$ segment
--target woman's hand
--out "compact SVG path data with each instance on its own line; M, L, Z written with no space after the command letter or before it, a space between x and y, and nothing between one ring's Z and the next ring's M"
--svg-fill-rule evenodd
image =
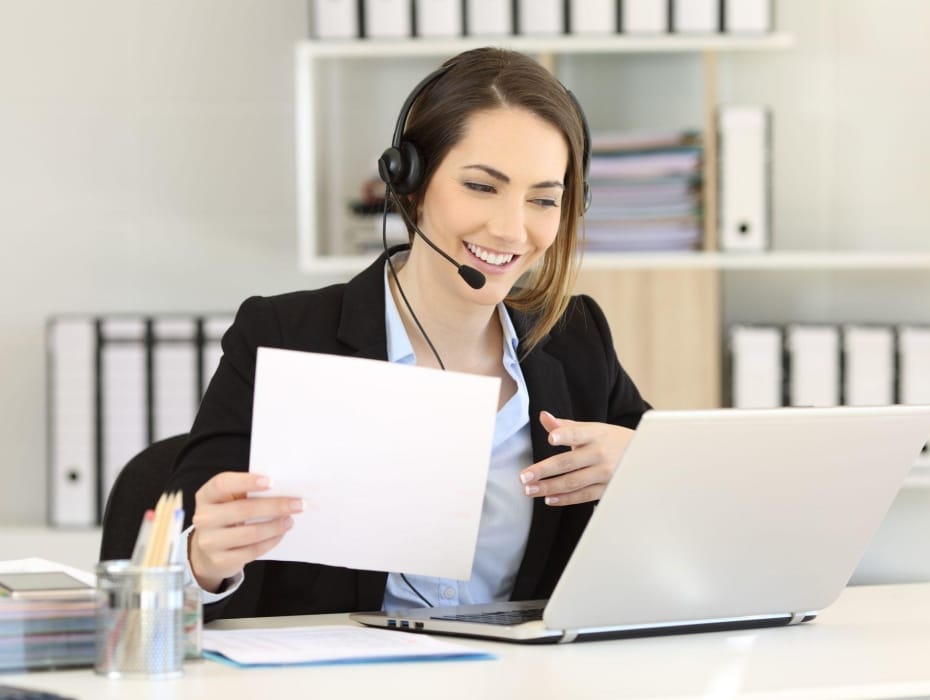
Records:
M557 418L543 410L540 414L540 423L549 432L549 444L569 446L571 450L553 456L527 467L519 474L526 496L545 497L546 505L561 506L599 500L634 432L628 428L597 422L581 422Z
M266 477L248 472L223 472L213 477L198 490L195 496L194 529L190 538L188 555L192 571L198 583L204 590L216 592L224 580L239 573L245 565L272 549L293 525L291 514L301 512L304 508L303 500L287 497L249 498L247 493L269 489L271 483Z

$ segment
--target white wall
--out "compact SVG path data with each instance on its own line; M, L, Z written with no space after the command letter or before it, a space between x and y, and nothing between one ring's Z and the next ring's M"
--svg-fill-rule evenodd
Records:
M306 0L0 0L0 442L3 446L0 524L40 524L45 518L44 323L49 314L71 311L232 311L245 296L317 285L330 280L299 275L296 268L292 42L306 36ZM913 0L776 0L778 27L796 35L795 49L721 58L722 95L770 102L775 112L775 242L777 247L930 248L930 136L930 75L925 37L930 26L930 1ZM727 273L725 311L727 320L834 320L839 316L930 321L930 287L925 273ZM573 84L596 126L605 126L616 110L605 101L604 81L617 76L616 102L634 102L630 118L695 109L699 73L681 56L640 57L664 78L640 85L641 73L620 71L615 57L562 62L567 78L594 66L591 86ZM393 127L394 113L379 110L376 117L386 134Z

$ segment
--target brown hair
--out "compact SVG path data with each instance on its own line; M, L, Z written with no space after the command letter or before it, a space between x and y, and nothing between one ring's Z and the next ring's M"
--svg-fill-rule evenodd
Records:
M583 119L576 104L561 83L536 61L521 53L490 47L467 51L446 61L447 72L424 89L411 110L403 138L416 146L423 162L424 172L423 185L402 202L408 215L415 220L418 205L438 165L450 150L463 138L467 120L476 112L503 107L518 107L531 112L557 128L564 135L569 152L558 233L553 243L521 286L513 289L506 299L507 304L533 317L532 326L521 340L522 352L527 353L552 329L565 311L577 273L578 222L583 210L583 157L585 146Z

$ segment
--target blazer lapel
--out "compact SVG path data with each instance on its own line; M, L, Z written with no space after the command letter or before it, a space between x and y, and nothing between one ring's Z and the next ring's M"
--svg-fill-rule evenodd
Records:
M557 416L571 416L571 410L567 382L561 361L545 352L545 339L520 363L530 398L529 407L529 416L534 463L565 450L549 445L547 433L539 422L539 412L545 410ZM542 498L536 498L534 502L530 533L526 550L515 583L511 598L515 601L536 598L536 589L545 568L558 528L562 513L560 508L547 506ZM521 326L526 326L526 319L520 314L511 310L517 332L523 337Z

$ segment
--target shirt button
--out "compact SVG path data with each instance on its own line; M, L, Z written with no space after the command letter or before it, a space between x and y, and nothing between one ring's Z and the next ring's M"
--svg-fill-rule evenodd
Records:
M456 593L455 589L451 587L447 587L443 590L442 594L445 599L451 599L455 597Z

